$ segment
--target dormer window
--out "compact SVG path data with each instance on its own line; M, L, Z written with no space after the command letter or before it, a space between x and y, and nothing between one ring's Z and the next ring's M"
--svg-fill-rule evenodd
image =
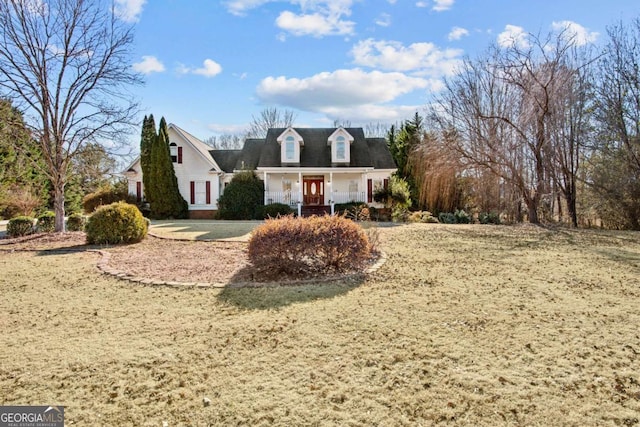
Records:
M338 136L336 139L336 160L345 160L346 142L344 136Z
M353 143L354 139L344 128L340 127L329 137L327 143L331 148L331 152L332 164L350 164L350 145Z
M293 136L288 136L285 140L285 160L289 161L293 161L295 157L295 140Z
M177 144L173 142L169 144L171 161L174 163L182 164L182 147L177 146Z
M300 165L300 155L303 144L304 146L304 141L298 132L294 129L290 127L283 132L277 139L277 141L281 147L281 163L285 165Z

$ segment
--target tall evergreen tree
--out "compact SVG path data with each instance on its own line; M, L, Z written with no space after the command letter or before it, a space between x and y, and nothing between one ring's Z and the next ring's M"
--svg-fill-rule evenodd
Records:
M153 181L152 187L154 188L150 205L152 217L157 219L166 218L186 218L188 215L188 207L187 203L180 194L177 179L170 154L168 133L166 121L163 116L160 122L158 134L151 148L151 178Z
M152 113L151 115L145 117L143 121L140 148L141 167L143 175L143 183L145 200L150 203L153 199L154 187L154 183L151 158L151 149L157 137L155 123Z

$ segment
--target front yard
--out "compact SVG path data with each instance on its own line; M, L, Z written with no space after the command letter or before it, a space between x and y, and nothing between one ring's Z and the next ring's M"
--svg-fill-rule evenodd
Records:
M67 425L177 426L182 425L481 425L599 425L640 426L640 234L628 232L550 230L526 226L454 226L415 224L380 229L381 246L389 258L375 276L345 283L261 288L187 289L134 285L97 272L97 254L90 252L11 251L0 245L0 329L0 404L64 404ZM206 260L213 275L224 266L198 242L185 242L180 257L191 256Z

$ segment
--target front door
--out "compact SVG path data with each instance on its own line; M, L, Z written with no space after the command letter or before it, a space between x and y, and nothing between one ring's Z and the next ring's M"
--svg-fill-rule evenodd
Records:
M324 205L324 177L304 177L303 180L303 197L304 205Z

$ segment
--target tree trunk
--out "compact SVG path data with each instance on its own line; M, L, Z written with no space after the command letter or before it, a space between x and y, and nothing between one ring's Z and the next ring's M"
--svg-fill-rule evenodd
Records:
M61 232L61 233L65 231L65 206L64 208L65 198L64 191L65 183L57 180L53 182L54 188L54 201L55 223L55 232Z
M527 198L526 203L527 203L528 215L529 223L534 224L538 224L540 223L537 210L538 206L538 203L537 196L533 197Z

